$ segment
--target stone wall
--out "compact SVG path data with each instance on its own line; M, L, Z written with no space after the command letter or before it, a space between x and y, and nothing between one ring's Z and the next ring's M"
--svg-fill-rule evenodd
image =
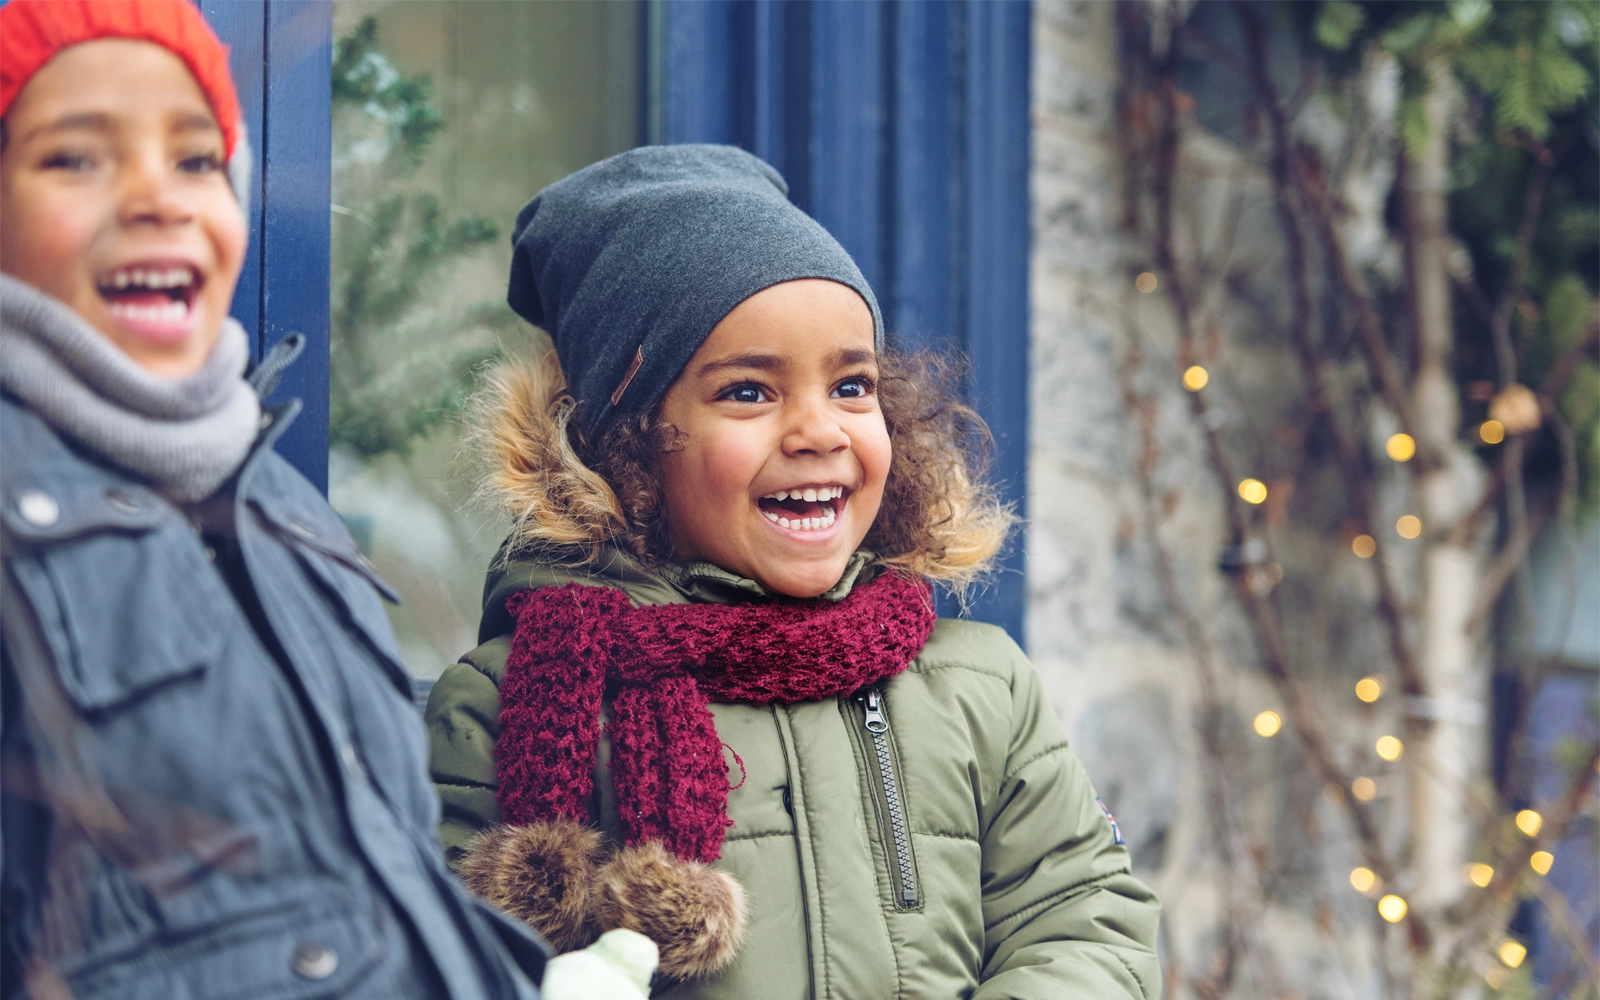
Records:
M1169 996L1195 995L1179 983L1210 975L1229 906L1255 943L1248 966L1238 971L1234 997L1380 995L1370 904L1347 886L1352 859L1341 825L1290 738L1259 739L1250 728L1256 712L1275 705L1270 687L1253 669L1253 639L1239 620L1213 561L1222 544L1221 496L1206 466L1180 381L1181 365L1169 310L1159 294L1140 294L1134 279L1153 265L1125 225L1125 157L1119 143L1116 4L1038 0L1034 6L1031 330L1028 649L1067 733L1128 839L1136 870L1164 899L1162 950ZM1199 738L1197 656L1164 588L1151 537L1161 537L1181 601L1201 619L1222 678L1223 723L1242 830L1237 852L1270 859L1265 870L1225 866ZM1286 374L1280 351L1235 345L1250 363L1235 375L1247 396ZM1124 394L1131 391L1150 404L1145 435ZM1140 458L1154 455L1142 477ZM1209 205L1186 206L1203 216Z

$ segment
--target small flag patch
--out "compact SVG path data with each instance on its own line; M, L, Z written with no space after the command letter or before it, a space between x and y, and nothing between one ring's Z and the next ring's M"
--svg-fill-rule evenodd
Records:
M1096 801L1111 827L1114 837L1116 845L1125 845L1125 841L1118 824L1114 816L1103 800L1097 796Z

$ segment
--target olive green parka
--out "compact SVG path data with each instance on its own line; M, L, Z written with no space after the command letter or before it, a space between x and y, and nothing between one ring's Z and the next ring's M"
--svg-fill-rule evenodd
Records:
M880 685L881 695L768 706L714 703L711 708L720 737L743 765L730 768L729 828L717 868L734 875L748 892L749 932L732 966L713 977L679 984L666 995L687 1000L882 1000L889 997L1064 1000L1157 999L1161 982L1154 948L1159 903L1130 873L1129 857L1064 735L1024 654L1001 629L982 623L941 618L924 649L905 671ZM612 549L598 565L576 569L534 559L511 560L488 577L479 646L442 674L427 705L432 773L443 802L442 838L454 861L474 834L498 822L494 747L512 626L504 601L519 590L576 582L624 589L636 606L691 602L737 602L767 595L761 586L707 563L675 564L649 570ZM602 736L591 814L595 826L621 840ZM859 552L838 585L821 600L838 600L878 569Z

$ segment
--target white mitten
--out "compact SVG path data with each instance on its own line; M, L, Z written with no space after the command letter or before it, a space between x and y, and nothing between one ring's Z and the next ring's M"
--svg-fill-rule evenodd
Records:
M658 947L647 937L634 931L620 928L606 932L593 944L581 950L558 955L547 964L541 993L546 1000L647 1000L650 981L658 962Z

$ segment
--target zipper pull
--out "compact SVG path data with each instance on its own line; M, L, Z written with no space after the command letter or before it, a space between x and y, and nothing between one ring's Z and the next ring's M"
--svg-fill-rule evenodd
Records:
M864 696L858 696L865 708L864 728L873 733L882 733L888 730L887 720L881 711L881 696L876 687L868 690Z

